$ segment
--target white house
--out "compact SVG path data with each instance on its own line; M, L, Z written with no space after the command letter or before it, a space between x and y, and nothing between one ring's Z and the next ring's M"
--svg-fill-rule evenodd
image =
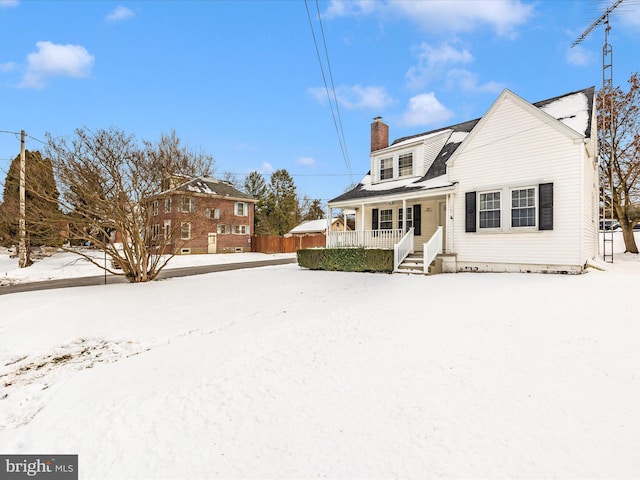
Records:
M396 271L412 252L424 253L423 272L437 254L442 261L442 271L582 272L587 261L598 255L598 188L597 135L594 102L595 89L593 87L532 104L508 90L504 90L482 118L395 140L389 145L388 127L377 117L371 125L370 171L356 188L328 202L330 213L335 208L356 210L356 229L352 232L332 232L327 238L327 247L349 247L394 248Z

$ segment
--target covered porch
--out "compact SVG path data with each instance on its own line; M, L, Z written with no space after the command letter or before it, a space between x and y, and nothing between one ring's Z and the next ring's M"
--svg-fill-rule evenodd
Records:
M419 266L426 272L429 266L439 253L447 253L447 233L451 217L452 199L448 192L412 198L368 198L357 203L353 201L329 203L329 218L333 217L333 211L338 208L355 215L355 229L351 231L331 231L326 238L326 248L356 248L389 249L394 251L394 271L398 271L407 257L412 254L424 259Z

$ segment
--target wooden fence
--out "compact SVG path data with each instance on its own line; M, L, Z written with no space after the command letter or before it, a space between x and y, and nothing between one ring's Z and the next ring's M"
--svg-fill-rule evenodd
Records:
M293 253L301 249L317 247L324 247L326 244L326 238L324 234L317 235L295 236L288 237L270 236L251 236L251 242L252 252L271 253Z

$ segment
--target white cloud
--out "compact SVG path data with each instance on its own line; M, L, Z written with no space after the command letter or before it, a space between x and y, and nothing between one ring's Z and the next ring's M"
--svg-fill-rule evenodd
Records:
M86 77L90 74L95 58L82 45L63 45L55 44L49 41L41 41L36 43L39 52L28 54L27 59L28 64L27 69L20 86L28 88L43 88L46 78L54 77L58 76L79 78Z
M566 59L569 64L576 66L588 66L592 64L595 59L595 54L585 49L582 46L578 45L568 49L566 55Z
M393 103L392 97L388 95L384 87L374 86L364 86L360 85L348 86L342 86L336 87L336 97L339 104L348 109L359 109L382 110ZM322 87L309 88L309 92L321 103L327 102L326 90Z
M0 0L0 8L8 8L17 6L19 4L18 0Z
M406 111L400 116L400 124L409 127L433 125L441 125L453 116L453 112L445 107L436 97L433 92L428 92L413 97L409 100L409 104Z
M417 64L409 69L405 75L408 81L409 87L415 89L421 89L431 81L442 78L445 74L445 70L452 65L467 64L473 62L473 55L465 48L457 48L448 43L435 47L426 43L422 43L419 47L419 52L417 55Z
M384 19L395 18L403 21L408 18L430 33L434 31L452 33L473 31L480 26L486 25L494 29L498 35L512 35L516 27L526 23L534 14L534 4L525 4L520 0L460 0L400 1L354 2L333 0L324 15L328 18L344 16L358 16L375 14Z
M268 162L263 162L259 170L260 173L270 173L274 171L274 169L272 165Z
M500 93L505 88L504 84L496 82L487 82L481 85L478 81L478 75L464 69L451 69L447 75L447 80L449 88L460 91L475 93Z
M17 65L13 62L7 62L9 63L0 64L0 73L5 73L16 69L17 67Z
M299 157L295 162L299 165L308 166L312 166L316 164L315 160L311 157Z
M112 21L120 21L125 20L136 15L132 10L126 7L121 6L117 6L113 12L106 17L107 20Z
M333 18L347 16L351 16L368 15L378 10L381 5L380 0L330 0L329 5L323 16L328 19Z

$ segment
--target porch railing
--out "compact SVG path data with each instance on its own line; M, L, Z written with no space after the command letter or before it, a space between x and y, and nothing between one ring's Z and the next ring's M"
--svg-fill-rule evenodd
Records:
M359 247L368 248L391 249L403 238L404 234L402 229L387 229L383 230L347 231L331 231L327 236L326 248L352 248Z
M409 254L413 252L414 234L414 228L410 228L409 230L399 242L394 245L394 267L393 271L396 272L399 266Z
M443 226L438 226L437 230L427 242L423 244L424 264L424 272L428 273L429 266L439 253L442 253L443 231Z

